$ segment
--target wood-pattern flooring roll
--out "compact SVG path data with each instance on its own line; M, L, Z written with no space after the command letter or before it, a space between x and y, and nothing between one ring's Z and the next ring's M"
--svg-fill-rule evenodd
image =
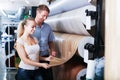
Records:
M57 56L52 58L50 62L50 66L55 66L63 64L69 60L74 56L76 52L78 52L77 56L78 55L82 57L85 57L83 56L84 54L84 47L86 43L90 43L93 44L94 40L91 36L85 36L75 35L71 34L61 33L54 32L55 38L55 47L57 52Z
M65 63L64 64L57 66L55 66L51 69L53 69L53 80L84 80L82 79L86 77L84 76L85 74L86 73L82 74L78 74L84 69L86 69L86 63L83 62L83 58L82 58L79 56L75 54L72 58Z

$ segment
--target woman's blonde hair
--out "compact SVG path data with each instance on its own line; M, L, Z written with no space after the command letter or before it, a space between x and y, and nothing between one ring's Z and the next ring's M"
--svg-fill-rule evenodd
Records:
M23 35L24 31L24 25L30 24L27 22L31 21L35 21L34 18L30 17L21 21L20 22L18 25L17 32L17 38L21 37ZM16 45L17 47L16 40L14 45L15 51L17 49Z
M17 32L17 38L21 37L23 35L24 31L24 25L27 25L29 21L35 21L34 18L30 17L21 21L20 22L18 25Z

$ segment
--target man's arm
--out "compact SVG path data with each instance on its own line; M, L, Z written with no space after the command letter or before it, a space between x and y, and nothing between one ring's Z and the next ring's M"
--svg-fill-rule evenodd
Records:
M54 42L52 41L50 42L48 42L49 47L50 51L50 55L55 56L56 56L56 50L55 52Z

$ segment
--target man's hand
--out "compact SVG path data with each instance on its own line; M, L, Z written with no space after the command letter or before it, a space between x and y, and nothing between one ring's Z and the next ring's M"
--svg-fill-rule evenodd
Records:
M53 50L50 52L51 56L55 57L56 55L56 51Z

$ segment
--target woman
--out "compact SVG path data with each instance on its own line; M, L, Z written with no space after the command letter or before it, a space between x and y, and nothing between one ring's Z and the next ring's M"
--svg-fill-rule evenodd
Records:
M42 67L46 69L50 67L49 66L47 63L40 63L39 60L41 59L47 61L49 61L51 57L52 56L46 57L48 58L42 57L40 57L39 54L39 50L40 50L37 39L32 36L33 32L34 34L36 24L34 19L32 18L28 18L28 19L21 21L18 26L17 40L15 45L15 49L16 49L19 56L21 60L20 64L19 65L18 71L16 77L17 80L43 80L42 76L39 74L41 74L39 70L37 69L40 67Z

